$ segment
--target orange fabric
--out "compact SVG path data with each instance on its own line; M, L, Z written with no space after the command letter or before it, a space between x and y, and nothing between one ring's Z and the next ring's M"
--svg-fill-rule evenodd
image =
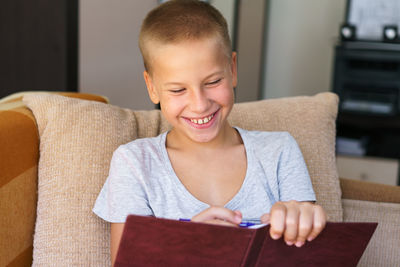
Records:
M30 246L26 249L20 254L11 262L6 266L8 267L28 267L32 265L32 260L33 260L32 256L33 246Z
M37 167L39 155L39 137L35 120L31 111L25 107L19 105L15 108L7 109L7 104L1 103L0 108L0 202L0 266L7 266L13 262L16 264L10 266L28 266L32 256L33 233L36 216L37 190Z
M0 180L0 187L6 184L15 177L37 164L39 156L39 137L34 119L27 116L15 110L8 111L0 111L0 159L1 157L0 166L1 173Z
M36 219L37 193L37 165L18 176L13 178L10 182L0 188L0 201L1 205L0 212L0 266L4 266L10 262L22 252L33 244L33 239L34 227Z
M109 103L108 99L105 97L98 95L85 93L73 92L56 92L44 91L41 91L37 92L22 92L14 94L11 95L2 99L0 99L4 103L22 102L23 97L27 94L40 94L44 93L57 94L69 97L78 98L87 100L91 100L105 103Z

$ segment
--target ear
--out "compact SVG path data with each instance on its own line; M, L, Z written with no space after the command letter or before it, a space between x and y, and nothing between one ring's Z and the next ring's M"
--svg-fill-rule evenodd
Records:
M154 86L153 82L150 75L147 71L144 71L143 74L144 78L147 88L149 96L151 100L154 104L159 104L159 102L160 102L158 93L155 87Z
M232 82L234 89L237 85L237 54L236 52L232 52L231 63Z

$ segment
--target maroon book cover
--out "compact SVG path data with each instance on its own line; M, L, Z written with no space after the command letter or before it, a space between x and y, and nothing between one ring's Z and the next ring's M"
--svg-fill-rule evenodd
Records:
M271 239L269 235L269 226L263 226L257 229L240 228L191 222L186 222L142 216L129 215L126 222L116 259L115 266L325 266L356 266L376 228L377 223L332 223L328 222L323 232L312 242L308 242L300 248L286 245L282 239L276 240Z

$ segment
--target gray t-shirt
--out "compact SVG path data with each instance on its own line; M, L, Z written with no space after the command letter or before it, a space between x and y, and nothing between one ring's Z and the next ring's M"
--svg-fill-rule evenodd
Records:
M209 205L195 198L185 187L176 175L170 162L166 148L166 132L156 137L138 139L127 144L120 146L114 153L111 161L109 175L96 201L93 212L106 221L117 223L124 223L128 214L145 215L173 219L190 218L209 207ZM315 196L306 166L300 150L294 138L288 132L271 132L249 131L240 128L236 128L240 134L244 144L247 158L247 169L245 178L239 192L224 206L229 209L241 211L244 219L252 220L260 218L262 214L267 213L276 201L287 201L291 200L304 201L315 201Z

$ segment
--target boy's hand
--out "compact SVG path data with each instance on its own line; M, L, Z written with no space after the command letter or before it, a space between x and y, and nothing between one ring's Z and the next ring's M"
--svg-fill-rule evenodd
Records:
M191 221L208 223L212 224L216 224L234 226L238 226L238 224L240 224L242 219L242 215L240 211L233 211L223 207L219 207L213 206L203 211L191 218Z
M298 247L304 246L305 241L311 241L317 237L319 233L323 230L326 224L326 215L321 206L308 202L287 201L289 202L278 202L273 205L269 214L264 214L261 218L261 223L270 223L270 234L272 238L276 240L283 236L285 241L289 246L294 244Z

